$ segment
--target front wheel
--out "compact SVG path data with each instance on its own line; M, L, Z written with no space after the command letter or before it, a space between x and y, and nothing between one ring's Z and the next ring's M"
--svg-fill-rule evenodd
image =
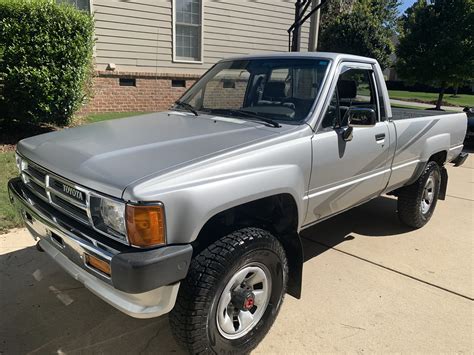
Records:
M398 214L401 221L408 226L415 228L420 228L426 224L430 219L433 213L437 203L440 187L441 175L439 166L436 162L430 161L421 176L412 184L401 189L398 196Z
M193 259L187 278L181 284L176 304L170 315L170 321L174 335L183 346L191 353L245 353L255 348L269 330L278 313L286 291L288 268L285 252L279 241L268 232L257 228L245 228L225 236L209 246Z

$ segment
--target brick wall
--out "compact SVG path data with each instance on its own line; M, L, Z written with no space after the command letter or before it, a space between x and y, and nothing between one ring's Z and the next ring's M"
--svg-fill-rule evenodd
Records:
M166 110L171 106L173 102L181 96L196 80L199 76L187 74L174 75L168 74L121 72L98 71L94 77L93 92L93 96L85 106L79 111L78 115L101 112L155 111ZM185 81L185 87L172 87L172 80Z
M243 106L245 93L247 88L247 80L230 80L223 79L219 80L213 80L207 83L206 88L206 93L203 105L207 108L226 108L239 109Z

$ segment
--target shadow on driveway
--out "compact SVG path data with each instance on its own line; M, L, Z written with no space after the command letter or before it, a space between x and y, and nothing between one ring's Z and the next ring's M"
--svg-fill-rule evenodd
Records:
M305 256L305 262L315 257L328 249L336 246L344 242L349 241L354 239L353 233L367 237L379 238L382 237L403 237L403 234L412 230L401 223L398 218L397 211L397 201L394 197L383 196L322 222L301 232Z
M45 253L38 252L34 246L0 256L0 354L16 354L37 353L41 354L102 353L125 354L154 353L182 353L175 341L170 330L167 317L145 320L131 318L118 311L94 295L66 273Z
M116 354L161 353L182 353L172 336L167 316L148 320L133 319L116 310L95 296L63 271L44 253L39 253L34 246L0 256L0 354L37 353L112 353ZM353 238L351 233L372 237L402 236L409 230L401 226L396 214L396 200L388 197L382 197L321 223L302 232L306 261L312 259L328 249Z

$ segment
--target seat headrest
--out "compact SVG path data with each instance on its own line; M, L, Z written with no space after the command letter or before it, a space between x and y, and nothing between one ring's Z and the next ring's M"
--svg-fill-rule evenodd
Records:
M337 85L339 97L341 99L352 99L356 98L357 94L357 85L355 81L353 80L339 80Z
M264 88L263 97L266 98L281 98L286 97L285 92L285 83L281 81L271 81L267 82Z

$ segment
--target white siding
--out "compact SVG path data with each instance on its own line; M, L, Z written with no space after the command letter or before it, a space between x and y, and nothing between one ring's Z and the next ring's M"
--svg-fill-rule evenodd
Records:
M234 55L288 50L288 36L286 31L293 21L294 15L294 1L273 0L234 0L204 1L203 63L174 63L172 59L172 0L93 0L93 9L96 22L96 57L97 69L104 70L108 63L114 63L119 71L133 71L167 73L191 73L200 74L220 59ZM308 37L308 23L302 29L302 50L306 50Z

